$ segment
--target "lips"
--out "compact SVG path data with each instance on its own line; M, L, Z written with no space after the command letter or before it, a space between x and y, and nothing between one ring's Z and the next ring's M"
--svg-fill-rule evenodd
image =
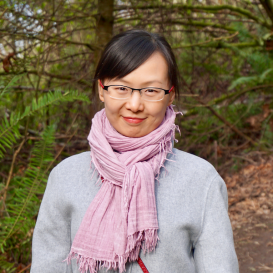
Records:
M132 124L136 124L140 123L146 119L144 117L143 119L137 118L127 117L123 117L125 121Z

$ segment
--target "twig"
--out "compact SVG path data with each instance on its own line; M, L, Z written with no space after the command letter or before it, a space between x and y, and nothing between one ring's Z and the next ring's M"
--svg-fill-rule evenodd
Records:
M211 106L206 105L205 107L211 111L216 117L224 123L233 131L240 136L246 140L250 142L254 145L258 144L249 137L243 133L239 130L234 125L228 121L214 110ZM200 101L201 103L203 102L201 101Z
M18 272L18 273L22 273L23 272L27 269L30 268L31 264L30 262L30 264Z
M234 147L236 148L229 147L226 149L232 150L232 152L234 152L238 150L240 150L246 146L249 142L250 141L248 141L244 142L242 145L238 146Z
M230 39L238 35L239 32L237 30L235 33L229 36L220 37L216 38L214 38L211 40L206 41L194 44L185 45L177 46L179 47L174 47L174 49L183 48L195 46L197 46L210 43L213 42L225 39Z
M211 106L204 103L200 98L196 98L197 101L205 107L212 112L213 116L214 115L226 125L233 131L240 136L254 145L258 144L249 137L243 133L239 130L231 123L215 111ZM191 93L193 93L192 89L188 86L187 82L182 78L183 81L185 85L190 92Z
M265 21L256 16L250 11L245 9L230 5L194 5L180 4L162 5L154 4L146 5L138 4L140 5L135 5L129 7L125 5L120 5L115 7L114 11L133 9L157 9L161 7L161 8L174 11L175 10L191 10L195 12L199 12L202 13L206 12L211 13L219 13L219 11L224 11L226 10L233 13L241 15L247 18L251 19L259 24L266 27L266 28L271 29L271 25L269 24Z
M55 139L64 139L71 138L71 135L65 135L61 136L55 136ZM40 140L43 138L41 137L28 137L28 139L33 140Z
M19 90L34 91L40 91L45 93L57 91L62 93L63 94L67 91L58 90L51 88L53 89L44 89L38 88L38 89L34 87L22 86L12 86L7 89L10 89ZM21 92L23 91L18 91Z
M39 181L35 186L35 188L34 189L31 187L30 191L26 200L26 201L20 211L8 234L5 238L2 244L15 232L14 229L22 212L25 208L28 197L29 199L32 193L33 195L33 190L38 187L40 183ZM54 158L50 163L42 174L41 173L40 179L42 179L48 172L63 150L64 148L73 136L77 133L78 129L78 127L67 141L66 143L60 150ZM76 119L74 118L71 127L70 125L70 129L71 129ZM36 176L34 183L33 181L33 186L36 182L37 178ZM76 117L79 115L77 114L74 116Z
M263 88L273 87L273 84L263 84L265 85L260 85L253 87L247 88L241 91L236 91L231 93L225 94L217 98L213 99L206 104L212 106L220 103L228 99L232 99L232 102L238 99L239 97L248 92L257 90ZM184 116L188 116L196 114L196 110L194 109L192 109L187 111ZM203 104L188 104L184 103L182 104L194 107L205 107L205 105ZM189 89L189 88L187 85L186 87Z
M215 166L217 170L218 168L218 156L217 151L218 153L218 147L217 140L214 140L214 154Z
M183 93L185 94L181 94L178 96L187 97L197 97L200 95L198 94L187 94Z
M73 137L77 132L78 131L78 127L66 142L65 144L59 151L53 160L49 165L45 172L45 173L50 169L53 164L57 159L60 155L68 143Z
M249 162L250 163L254 165L258 165L256 164L258 163L248 158L242 156L236 155L232 155L233 158L237 158L242 159Z
M7 179L9 177L7 175L2 172L0 172L0 174L2 177Z
M1 20L7 10L9 9L7 7L2 13L0 16L0 18Z
M2 207L0 214L2 217L2 213L4 210L4 206L7 194L7 192L12 176L15 162L16 158L24 144L27 138L24 138L22 142L20 144L18 148L15 152L13 156L13 157L9 173L5 188L4 189L4 193L2 201L3 202Z
M246 48L253 47L260 47L261 45L256 41L249 42L235 43L225 43L220 40L221 41L212 41L199 43L193 44L187 44L181 45L177 47L173 47L173 49L177 49L193 47L208 47L220 49L221 48L243 48L248 47Z
M264 264L261 264L261 262L259 268L264 271L271 271L268 273L272 273L273 271L273 267L269 267Z

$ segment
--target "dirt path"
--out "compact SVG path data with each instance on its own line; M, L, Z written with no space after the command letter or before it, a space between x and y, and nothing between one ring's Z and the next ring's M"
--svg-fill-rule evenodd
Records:
M229 212L234 234L235 245L240 267L240 273L262 272L273 273L273 157L266 160L262 160L261 162L248 165L239 172L231 176L224 176L227 186L229 194Z
M234 228L234 237L236 250L240 266L240 273L259 272L264 272L273 273L273 214L271 214L269 218L260 217L252 218L251 223L245 224L239 228Z

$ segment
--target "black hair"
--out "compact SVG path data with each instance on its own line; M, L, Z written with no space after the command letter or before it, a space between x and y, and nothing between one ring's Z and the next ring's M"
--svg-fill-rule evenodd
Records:
M102 82L106 79L119 79L127 75L136 69L143 63L155 52L160 52L164 57L168 65L168 75L171 86L174 86L176 95L179 96L179 72L173 52L169 44L163 36L143 30L128 30L113 37L106 46L97 65L94 78L93 91L96 91L97 81L99 78Z

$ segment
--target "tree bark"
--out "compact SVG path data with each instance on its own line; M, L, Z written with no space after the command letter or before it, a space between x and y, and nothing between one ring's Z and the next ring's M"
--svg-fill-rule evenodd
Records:
M113 25L114 21L113 14L114 4L114 0L98 0L98 14L97 21L96 38L97 46L98 46L94 52L94 73L96 68L96 67L100 58L102 51L105 46L110 40L112 38L113 32ZM96 112L102 108L102 106L100 103L97 88L96 90L92 92L91 99L92 104L90 110L90 119L92 119Z

